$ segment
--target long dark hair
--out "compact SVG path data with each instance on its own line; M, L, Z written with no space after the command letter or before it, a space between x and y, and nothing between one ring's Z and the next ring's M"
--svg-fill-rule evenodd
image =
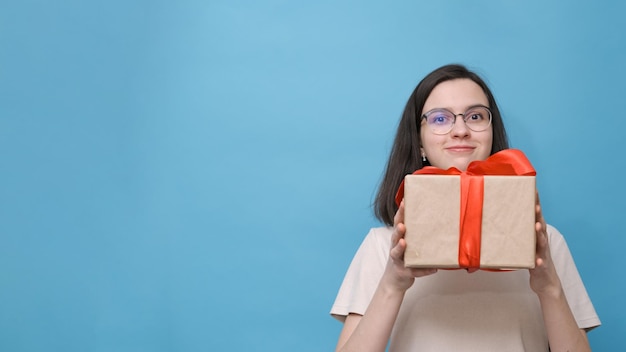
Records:
M493 140L491 154L508 148L508 140L501 116L494 97L486 83L475 73L469 70L464 65L452 64L438 68L426 76L417 86L409 98L399 122L397 132L386 167L385 172L374 203L374 212L376 217L386 225L393 226L393 218L398 208L395 202L395 194L405 175L409 174L425 166L421 159L420 150L421 143L420 136L421 121L419 117L426 101L433 89L442 82L455 79L470 79L481 87L487 98L492 115Z

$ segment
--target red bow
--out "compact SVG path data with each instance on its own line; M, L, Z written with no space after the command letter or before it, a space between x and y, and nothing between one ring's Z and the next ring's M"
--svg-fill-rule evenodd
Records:
M459 256L459 265L463 268L478 268L480 264L480 254L482 211L484 183L483 175L502 175L535 176L536 172L527 158L520 150L512 149L507 149L494 154L483 161L474 161L469 164L466 171L461 171L454 167L444 170L434 167L428 166L414 172L414 175L422 174L455 175L461 175L461 190ZM404 180L398 189L395 199L398 207L404 196Z

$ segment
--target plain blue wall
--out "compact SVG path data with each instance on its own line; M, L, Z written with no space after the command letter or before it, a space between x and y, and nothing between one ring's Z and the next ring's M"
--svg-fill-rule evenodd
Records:
M503 112L513 147L523 149L536 166L546 218L564 233L604 326L590 333L592 347L600 352L622 349L626 333L622 252L626 245L624 169L626 46L623 2L379 1L40 1L0 2L0 351L331 351L342 326L327 315L348 264L369 227L377 225L370 208L402 108L419 78L444 63L461 62L483 74L494 90Z

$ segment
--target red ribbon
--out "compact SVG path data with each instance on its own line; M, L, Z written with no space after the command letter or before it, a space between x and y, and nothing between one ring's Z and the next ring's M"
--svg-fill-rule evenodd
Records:
M469 164L466 171L461 171L453 167L445 170L430 166L417 170L412 174L460 175L461 179L460 231L459 238L459 264L461 268L480 268L481 231L484 188L484 175L535 176L536 172L527 158L520 150L512 149L507 149L494 154L483 161L474 161ZM404 180L397 191L395 199L398 207L404 196Z

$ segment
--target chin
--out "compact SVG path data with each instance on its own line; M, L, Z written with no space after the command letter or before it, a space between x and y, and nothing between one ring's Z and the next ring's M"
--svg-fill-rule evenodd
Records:
M470 162L474 160L471 160L467 161L462 161L451 163L451 166L449 167L454 167L460 170L461 171L465 171L467 168Z
M465 171L470 163L476 160L485 160L476 157L472 156L459 156L451 158L446 158L446 160L438 160L441 162L435 163L436 159L431 161L431 165L441 169L446 170L453 167L461 171Z
M458 165L460 166L453 166L456 168L461 171L465 171L467 170L467 166L470 164L468 163L469 164L465 164L462 166Z
M466 171L467 168L471 162L476 161L484 160L487 158L468 158L466 159L460 160L456 160L451 163L453 167L454 167L462 171Z

